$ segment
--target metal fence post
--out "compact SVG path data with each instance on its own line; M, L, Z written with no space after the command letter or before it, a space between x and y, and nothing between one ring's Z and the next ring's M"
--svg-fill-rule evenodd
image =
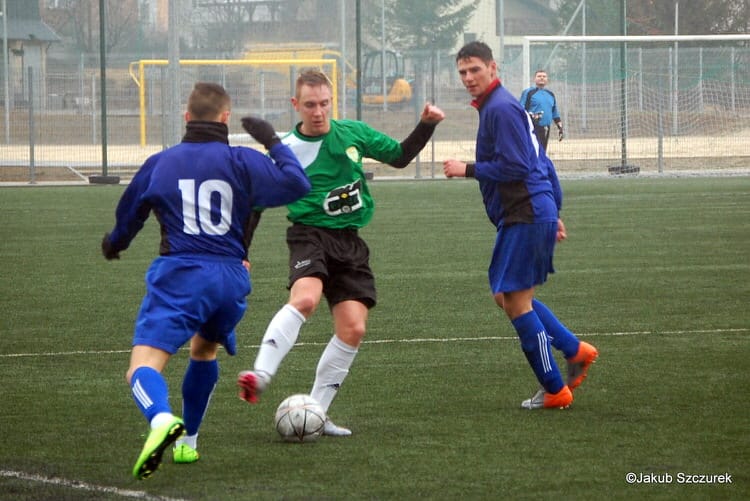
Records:
M36 184L35 175L35 131L34 108L34 94L33 90L34 86L33 79L33 69L30 65L28 68L28 98L29 140L29 184Z

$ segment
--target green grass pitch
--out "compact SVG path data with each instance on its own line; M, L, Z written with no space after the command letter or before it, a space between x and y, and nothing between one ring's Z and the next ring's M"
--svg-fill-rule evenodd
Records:
M106 262L98 249L102 234L110 229L122 186L0 188L0 445L0 499L159 499L216 500L337 499L747 499L750 495L750 360L750 177L729 178L622 178L563 181L568 240L556 248L556 272L537 294L569 326L602 353L567 411L523 411L519 404L537 389L509 322L493 304L485 274L495 233L484 212L474 180L371 182L378 206L373 222L362 233L370 245L380 304L371 312L367 339L330 413L334 421L353 428L354 436L301 445L282 443L271 425L275 408L288 394L309 391L319 355L332 332L325 304L304 327L299 340L259 405L251 406L237 399L236 372L251 366L266 324L287 298L284 209L267 211L252 248L253 288L247 315L238 328L240 351L235 358L220 354L221 377L199 437L200 461L192 465L173 465L169 453L155 476L140 483L129 476L147 430L125 384L133 322L143 291L143 274L158 250L158 229L153 217L120 261ZM188 356L182 349L165 370L175 412L180 413L180 384ZM685 484L688 475L731 475L729 484ZM627 473L636 473L639 482L627 483Z

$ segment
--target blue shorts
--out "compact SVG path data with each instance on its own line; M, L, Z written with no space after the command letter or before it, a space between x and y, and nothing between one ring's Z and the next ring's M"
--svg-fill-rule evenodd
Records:
M246 296L252 291L249 276L240 259L208 256L162 256L154 260L146 274L146 292L136 320L133 345L146 345L161 349L173 354L197 332L206 340L223 344L229 349L234 337L234 329L242 318L247 307Z
M553 262L553 256L557 231L557 222L550 223L516 224L501 228L498 232L488 273L489 282L493 295L502 292L511 292L529 289L546 282L548 273L554 273Z

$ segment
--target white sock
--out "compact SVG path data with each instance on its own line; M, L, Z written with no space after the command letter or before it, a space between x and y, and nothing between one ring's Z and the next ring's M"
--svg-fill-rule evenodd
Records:
M286 304L278 311L269 324L265 333L254 364L254 370L258 372L265 372L269 379L275 375L281 362L293 347L298 337L301 328L305 321L305 317L293 306Z
M151 419L150 424L151 429L155 429L163 425L173 419L175 417L171 413L165 412L159 412Z
M181 444L185 444L193 449L197 449L197 440L198 434L193 435L184 435L179 439L175 442L175 446L179 446Z
M320 358L316 372L316 377L311 392L311 396L319 402L326 414L329 407L335 397L340 386L348 374L350 368L358 351L357 348L351 346L345 343L334 335L329 342Z

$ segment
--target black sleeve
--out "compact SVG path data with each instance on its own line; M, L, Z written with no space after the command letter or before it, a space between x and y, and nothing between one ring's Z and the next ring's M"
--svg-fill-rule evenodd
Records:
M254 208L250 214L249 218L246 224L245 230L244 243L246 251L245 256L246 260L248 257L248 251L252 241L253 237L261 218L263 210Z
M405 140L401 142L402 153L400 157L388 165L398 168L404 168L415 158L424 147L432 136L437 124L428 124L420 121L415 128Z

